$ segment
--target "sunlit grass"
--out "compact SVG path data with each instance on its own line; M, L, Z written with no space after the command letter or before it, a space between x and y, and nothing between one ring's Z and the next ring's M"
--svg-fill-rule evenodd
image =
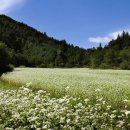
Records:
M68 94L69 94L76 97L79 96L83 98L87 97L95 99L96 96L100 96L105 98L108 101L114 103L112 104L118 103L118 104L123 100L129 98L130 98L130 71L118 70L98 70L84 69L86 68L80 69L52 69L32 68L16 68L14 72L4 75L3 74L3 79L9 82L11 82L21 84L25 84L28 82L32 82L33 86L33 88L37 89L41 88L49 92L54 96L56 97L60 97L64 95L65 89L67 87L69 87ZM99 90L101 92L99 92L95 90Z
M15 84L7 82L7 81L2 79L1 77L0 80L0 90L9 90L7 89L13 90L18 89L19 86L16 82Z
M125 129L130 129L130 124L129 126L130 118L130 71L116 70L102 70L80 69L52 69L30 68L16 68L13 72L3 75L0 80L0 129L11 130L15 128L19 130L24 129L35 129L39 130L46 129L52 129L52 128L57 130L61 129L66 130L76 130L80 129L84 130L91 129L100 129L104 130L111 129ZM24 85L26 86L19 89L18 88ZM47 92L43 91L46 90Z

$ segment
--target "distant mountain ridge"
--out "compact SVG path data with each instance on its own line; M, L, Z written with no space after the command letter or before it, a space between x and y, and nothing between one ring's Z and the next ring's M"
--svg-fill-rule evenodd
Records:
M101 44L96 48L87 49L79 48L79 47L68 44L64 39L60 41L48 36L47 35L46 33L42 33L31 27L23 23L19 22L16 21L9 17L5 15L0 15L0 41L5 43L9 49L10 53L12 57L12 62L15 66L19 66L23 65L29 67L84 67L97 68L101 68L108 69L106 68L123 69L130 69L130 37L128 33L124 32L115 40L110 41L107 45L103 48Z

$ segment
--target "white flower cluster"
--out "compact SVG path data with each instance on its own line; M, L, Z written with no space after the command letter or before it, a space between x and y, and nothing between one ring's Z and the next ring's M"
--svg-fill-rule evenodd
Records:
M116 110L105 101L101 98L97 98L94 104L88 99L83 100L85 101L78 102L76 98L71 97L67 95L61 98L51 98L49 94L45 91L41 90L34 92L30 89L26 87L22 87L18 90L8 90L0 91L0 129L5 130L90 130L105 130L109 129L113 130L116 129L120 129L124 130L126 129L130 129L130 110L126 110L130 107L128 105L128 101L124 100L124 108Z

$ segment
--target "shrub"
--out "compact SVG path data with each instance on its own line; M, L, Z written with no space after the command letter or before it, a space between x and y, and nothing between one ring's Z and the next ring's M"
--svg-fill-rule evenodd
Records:
M108 65L109 64L103 63L98 67L102 69L107 69L112 68Z
M120 68L126 70L130 70L130 63L128 61L124 61L120 64Z
M13 70L13 66L10 65L11 57L8 49L4 43L0 43L0 76L4 73L8 72Z

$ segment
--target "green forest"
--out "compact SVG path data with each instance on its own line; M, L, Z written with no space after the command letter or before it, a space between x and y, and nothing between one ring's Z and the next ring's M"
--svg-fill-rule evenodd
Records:
M47 35L46 32L42 33L31 27L23 23L19 22L16 21L9 17L4 15L0 15L0 42L3 50L5 48L8 53L9 57L10 58L7 58L9 62L8 64L12 64L16 67L22 66L31 67L40 67L44 68L47 67L51 68L56 67L68 68L75 67L87 67L92 68L113 69L130 69L130 35L126 32L122 32L122 34L118 36L116 40L113 40L108 43L105 47L102 47L102 43L99 44L99 47L95 48L86 49L78 47L68 43L64 40L61 40L61 41ZM0 51L1 58L1 62L5 60L6 55L2 54L2 51Z

